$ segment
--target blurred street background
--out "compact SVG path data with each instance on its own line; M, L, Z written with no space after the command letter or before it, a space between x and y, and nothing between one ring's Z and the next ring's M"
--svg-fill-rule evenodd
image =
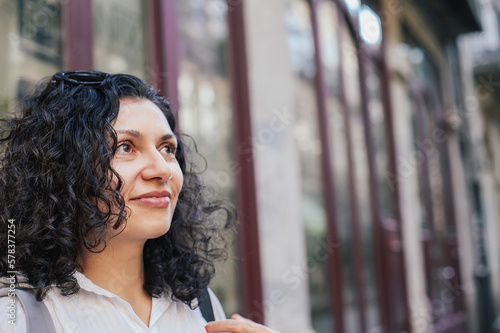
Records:
M237 312L282 332L367 332L374 333L397 332L500 332L500 0L75 0L0 0L0 114L3 118L14 109L15 102L32 91L39 80L61 70L95 70L130 73L146 79L173 104L182 131L193 137L203 158L194 156L199 170L203 170L209 194L235 204L239 215L238 233L228 261L219 265L212 287L228 315Z

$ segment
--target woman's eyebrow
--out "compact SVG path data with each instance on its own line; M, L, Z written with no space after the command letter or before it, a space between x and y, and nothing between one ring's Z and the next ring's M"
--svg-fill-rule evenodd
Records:
M136 130L117 130L115 131L119 134L128 134L139 139L145 138L144 137L144 135L140 132ZM173 138L176 139L177 139L175 135L173 133L170 133L163 135L160 140L163 141L165 141Z
M162 136L161 141L165 141L170 139L173 138L177 140L177 137L172 133L168 133L170 134L166 134Z
M115 131L119 134L128 134L139 139L142 139L144 137L142 133L138 131L134 130L117 130Z

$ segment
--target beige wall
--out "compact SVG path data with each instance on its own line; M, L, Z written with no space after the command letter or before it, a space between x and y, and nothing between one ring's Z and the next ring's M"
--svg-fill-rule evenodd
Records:
M246 40L247 44L250 100L252 113L253 139L258 141L259 149L255 151L255 162L262 271L265 316L266 324L280 332L313 332L311 325L304 226L302 222L300 172L299 159L293 136L293 121L298 110L294 109L292 66L289 57L284 17L285 13L285 0L268 1L262 0L244 1ZM285 115L281 120L277 120L278 115Z

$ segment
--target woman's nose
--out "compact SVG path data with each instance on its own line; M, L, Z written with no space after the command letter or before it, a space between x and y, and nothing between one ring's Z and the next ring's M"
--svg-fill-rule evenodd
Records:
M173 175L172 169L169 163L159 151L155 150L156 151L150 153L145 156L145 165L142 174L144 179L159 179L157 180L167 181L171 179Z

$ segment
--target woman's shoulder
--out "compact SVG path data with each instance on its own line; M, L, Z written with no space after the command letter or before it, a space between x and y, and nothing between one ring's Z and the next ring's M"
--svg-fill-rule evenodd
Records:
M24 308L21 304L20 300L17 296L19 290L10 287L2 286L0 289L0 332L13 333L23 333L27 332L26 317L25 313Z
M9 275L0 277L0 332L24 333L27 332L27 327L25 310L19 297L18 298L19 293L33 287L28 284L28 279L22 275L17 274L15 275Z

